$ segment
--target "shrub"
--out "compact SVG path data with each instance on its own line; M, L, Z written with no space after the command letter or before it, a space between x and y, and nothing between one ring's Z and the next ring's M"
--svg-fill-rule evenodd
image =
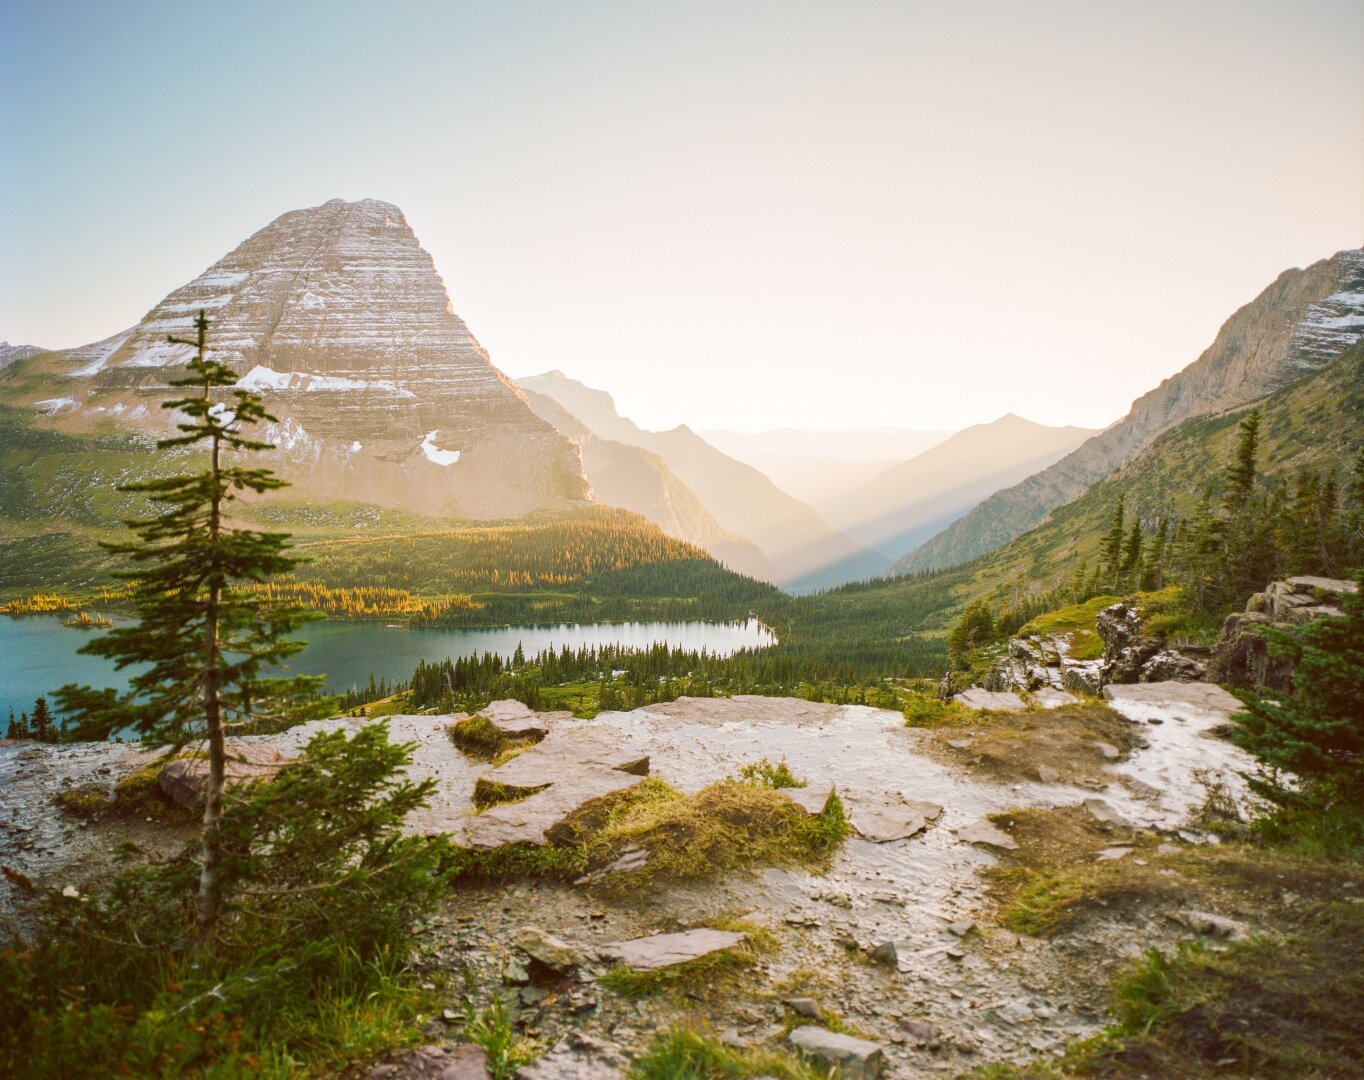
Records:
M216 953L194 952L197 867L191 855L122 871L103 891L83 899L49 894L36 907L41 932L34 950L0 953L0 1074L21 1076L106 1075L176 1076L201 1073L229 1076L272 1064L285 1073L293 1056L332 1068L412 1036L411 1017L426 1001L404 972L410 922L435 903L443 888L436 871L437 842L400 835L403 816L428 798L432 783L414 784L400 776L411 747L390 745L385 724L374 724L348 739L340 732L315 736L304 755L272 780L231 789L223 821L223 923Z

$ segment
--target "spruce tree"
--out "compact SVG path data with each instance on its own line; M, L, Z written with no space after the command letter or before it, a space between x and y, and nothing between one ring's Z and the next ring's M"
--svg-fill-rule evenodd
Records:
M1143 543L1143 536L1139 520L1134 520L1123 549L1122 566L1122 572L1125 578L1131 578L1140 569Z
M135 541L105 545L132 563L121 575L129 583L137 621L87 643L81 651L110 658L118 669L144 664L146 669L130 677L127 693L67 685L58 692L59 707L73 714L81 737L104 738L117 729L132 728L152 743L180 745L199 738L207 741L208 771L200 843L196 946L206 952L215 947L221 903L221 828L227 732L282 725L304 716L307 698L315 697L320 678L265 676L304 645L287 637L311 616L302 609L243 589L288 571L298 562L287 555L288 535L230 527L224 520L226 508L243 493L262 494L285 485L268 470L227 463L224 458L271 448L243 433L271 417L259 396L235 387L236 373L206 356L207 319L201 310L195 321L196 338L168 340L195 348L186 377L169 383L187 393L162 404L180 414L179 436L160 441L161 449L201 447L208 458L202 471L125 485L122 489L147 495L161 513L127 522Z
M1254 487L1256 475L1256 456L1258 445L1258 436L1261 420L1260 413L1257 408L1243 418L1239 426L1240 434L1234 460L1227 473L1227 487L1224 499L1224 507L1230 515L1239 514L1245 507Z
M1113 590L1118 588L1118 576L1121 570L1122 552L1125 534L1124 527L1124 514L1125 494L1119 493L1110 528L1102 544L1102 555Z
M34 711L29 721L32 737L38 741L48 743L54 743L58 741L58 732L45 697L38 697L35 702Z

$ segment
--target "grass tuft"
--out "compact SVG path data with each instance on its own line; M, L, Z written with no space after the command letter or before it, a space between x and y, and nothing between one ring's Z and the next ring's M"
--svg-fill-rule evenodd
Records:
M739 779L745 782L769 789L800 788L807 786L807 781L795 777L785 759L775 764L765 757L755 762L740 767Z
M827 1069L784 1052L762 1048L740 1049L724 1045L704 1027L678 1026L659 1034L633 1063L628 1074L630 1080L749 1080L760 1077L772 1077L778 1080L824 1080L831 1075Z
M458 721L448 727L449 736L455 746L470 757L491 761L504 752L513 741L489 720L481 715L474 715Z
M776 790L729 779L717 782L689 796L652 777L639 785L608 810L603 826L587 843L591 865L606 865L624 847L635 846L648 850L651 856L642 869L607 880L616 887L637 887L655 880L696 880L732 870L760 865L823 865L850 831L840 799L833 796L822 815L809 815Z

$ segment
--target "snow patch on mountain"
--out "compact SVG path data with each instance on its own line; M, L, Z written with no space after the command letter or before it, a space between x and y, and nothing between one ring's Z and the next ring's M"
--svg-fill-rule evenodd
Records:
M279 372L263 365L256 365L237 382L236 386L241 389L257 391L265 390L280 391L290 390L311 391L319 390L348 391L374 389L411 399L417 395L389 380L367 380L341 376L316 375L303 372Z
M421 443L420 448L427 459L438 465L448 466L459 461L460 451L442 450L436 446L434 440L440 429L436 429L427 433Z
M45 399L35 403L40 411L47 415L52 415L66 408L75 408L77 403L72 397L58 397L57 398Z

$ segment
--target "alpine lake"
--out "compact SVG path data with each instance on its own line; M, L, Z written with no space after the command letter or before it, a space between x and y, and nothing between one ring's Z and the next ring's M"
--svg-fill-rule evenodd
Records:
M657 643L724 656L744 648L763 647L776 643L771 631L755 619L739 622L648 622L511 626L481 629L430 629L373 621L312 623L299 632L308 647L290 661L291 672L325 676L325 690L338 694L367 685L370 676L393 683L408 681L419 661L434 662L491 652L509 659L519 645L527 657L549 648L616 645L644 649ZM7 726L9 713L31 712L35 699L69 683L126 689L129 672L116 671L106 659L78 652L96 631L62 626L62 615L37 615L0 618L0 722Z

